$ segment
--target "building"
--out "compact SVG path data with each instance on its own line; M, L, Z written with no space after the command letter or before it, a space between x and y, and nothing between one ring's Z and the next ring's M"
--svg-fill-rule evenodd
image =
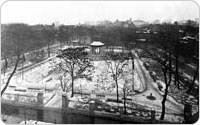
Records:
M128 28L135 28L135 26L133 22L132 23L132 19L130 19L126 21L119 21L118 19L114 22L114 26L122 27L126 28L130 27Z
M104 43L103 43L99 41L94 41L90 44L91 48L92 52L91 50L92 54L102 54L104 50L103 47L104 47Z
M200 20L199 18L195 18L195 22L199 24L199 20Z
M142 20L136 20L134 21L133 22L136 27L141 27L147 24L148 23Z

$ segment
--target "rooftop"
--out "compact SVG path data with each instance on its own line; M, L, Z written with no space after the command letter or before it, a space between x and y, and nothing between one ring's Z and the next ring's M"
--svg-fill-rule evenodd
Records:
M94 46L103 46L105 44L99 41L94 41L89 45Z

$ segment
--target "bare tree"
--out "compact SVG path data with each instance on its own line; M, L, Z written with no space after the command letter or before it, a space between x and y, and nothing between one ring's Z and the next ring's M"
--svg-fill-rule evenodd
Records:
M71 77L64 71L66 70L62 70L62 63L57 64L59 63L55 60L57 59L53 59L49 62L50 64L50 69L51 69L48 73L54 76L55 78L56 79L60 81L60 85L63 92L69 92L71 90L71 86L69 77Z
M50 47L53 43L55 39L56 31L55 29L54 31L54 27L52 24L51 26L47 26L43 29L42 34L43 32L43 39L45 40L47 47L48 57L52 56L50 55L51 53L51 47Z
M192 82L187 92L190 93L192 90L195 84L196 79L198 76L199 68L199 64L197 64L195 72L193 77Z
M60 81L61 87L63 92L67 92L71 91L72 88L70 87L72 87L69 81L71 80L69 79L65 76L59 76L58 78Z
M15 60L14 64L10 64L12 65L9 67L14 67L11 73L8 73L8 75L6 83L4 87L1 92L1 97L3 94L6 90L9 85L11 79L14 75L17 69L19 63L21 59L21 53L22 55L24 51L23 46L24 46L28 45L25 42L26 40L27 42L30 35L29 29L27 25L23 24L9 24L6 29L3 31L2 35L2 42L4 54L8 56L8 55ZM8 64L6 64L5 68L8 68ZM6 63L8 63L7 59L6 58Z
M164 60L165 65L162 65L162 69L164 77L165 87L165 89L162 102L161 101L162 105L162 111L160 119L163 120L165 115L165 103L167 99L168 91L168 89L172 81L172 61L171 52L169 52L166 56L165 62Z
M117 98L117 102L119 102L119 88L118 81L122 76L123 70L126 65L128 65L128 59L129 59L127 54L123 53L117 53L109 52L105 54L105 61L108 66L108 70L110 70L112 75L111 75L115 83L116 89Z
M178 41L179 37L178 30L176 26L177 25L169 25L167 24L163 26L164 30L165 31L161 32L162 36L162 39L161 46L164 51L163 55L160 59L159 57L156 59L161 66L162 72L163 72L165 87L165 89L162 101L162 112L160 118L162 120L164 119L165 113L165 103L167 99L168 91L170 85L171 85L173 78L172 76L174 75L175 77L175 83L177 83L178 88L179 86L179 78L178 65L179 61L178 60L179 54ZM172 63L172 57L175 52L175 63L176 67L175 71L173 70ZM155 58L155 55L154 56Z
M56 36L58 41L60 42L60 47L61 47L66 43L64 42L69 40L69 36L73 34L69 34L69 28L66 26L62 25L60 26L59 26Z
M144 48L144 52L145 50L152 58L152 59L156 60L161 68L163 74L165 86L165 88L162 101L161 100L162 108L162 112L160 118L162 120L164 119L165 113L165 103L167 99L169 88L171 84L174 79L172 78L175 78L178 85L179 78L178 65L178 48L175 47L178 47L174 44L177 44L177 40L178 38L173 35L172 34L176 32L177 34L177 29L174 29L174 26L166 24L164 24L162 30L164 30L159 32L161 40L159 44L159 46L163 51L164 52L157 54L159 53L155 50L148 50ZM173 55L175 52L176 58L176 67L175 72L172 66ZM174 76L176 77L173 77Z
M1 92L1 97L3 95L7 88L9 84L11 79L15 73L17 69L20 58L20 54L17 54L17 57L16 62L14 66L14 68L10 75L9 76L5 85L2 91Z
M180 89L180 85L179 72L179 58L180 54L179 50L180 52L179 48L180 44L179 46L179 37L181 37L181 35L178 29L177 21L176 23L175 21L175 25L174 25L172 30L170 32L172 33L170 34L172 37L172 45L174 46L173 49L175 57L175 72L174 76L175 74L174 83L176 85L178 89Z
M124 82L123 83L122 90L123 94L124 106L124 114L126 114L127 113L126 108L126 103L127 97L131 95L132 92L133 94L133 87L132 80L133 80L131 76L130 78L126 77L130 74L126 74L130 72L126 72L125 74L124 72L123 78Z
M88 53L84 51L86 49L84 48L67 48L69 49L61 50L61 51L60 55L56 56L60 59L60 62L56 65L58 65L60 70L64 71L66 74L70 76L72 92L71 97L75 96L74 95L74 81L79 78L85 78L89 80L91 80L91 74L93 65L91 63L87 56Z
M162 72L163 72L165 87L163 98L161 103L162 105L162 110L161 114L160 119L163 120L165 116L165 103L167 99L169 86L171 85L172 81L172 80L174 73L172 66L172 56L174 48L174 40L178 40L174 36L170 34L175 30L173 26L165 25L164 24L165 31L163 33L163 40L161 45L163 50L164 50L163 57L162 59L158 58L157 59L158 62L161 66ZM178 62L177 60L176 71L177 71L174 76L178 76ZM175 41L176 42L178 41ZM177 75L176 74L177 72ZM176 78L177 80L177 77Z

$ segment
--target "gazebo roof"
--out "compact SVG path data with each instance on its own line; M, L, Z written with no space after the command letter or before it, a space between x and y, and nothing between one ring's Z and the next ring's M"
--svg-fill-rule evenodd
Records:
M103 46L105 44L99 41L94 41L89 45L94 46Z

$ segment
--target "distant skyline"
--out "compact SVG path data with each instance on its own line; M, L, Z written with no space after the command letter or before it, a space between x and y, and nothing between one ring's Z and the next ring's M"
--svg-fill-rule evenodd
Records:
M83 23L89 21L97 21L106 20L115 21L116 19L121 20L127 20L131 18L134 20L139 20L137 19L144 20L150 22L157 20L163 21L168 20L173 20L171 21L180 20L185 20L189 19L194 20L195 18L199 18L199 9L196 3L192 1L7 1L2 5L1 12L1 24L10 23L26 23L31 25L38 24L51 24L54 22L58 22L61 24L74 24Z

